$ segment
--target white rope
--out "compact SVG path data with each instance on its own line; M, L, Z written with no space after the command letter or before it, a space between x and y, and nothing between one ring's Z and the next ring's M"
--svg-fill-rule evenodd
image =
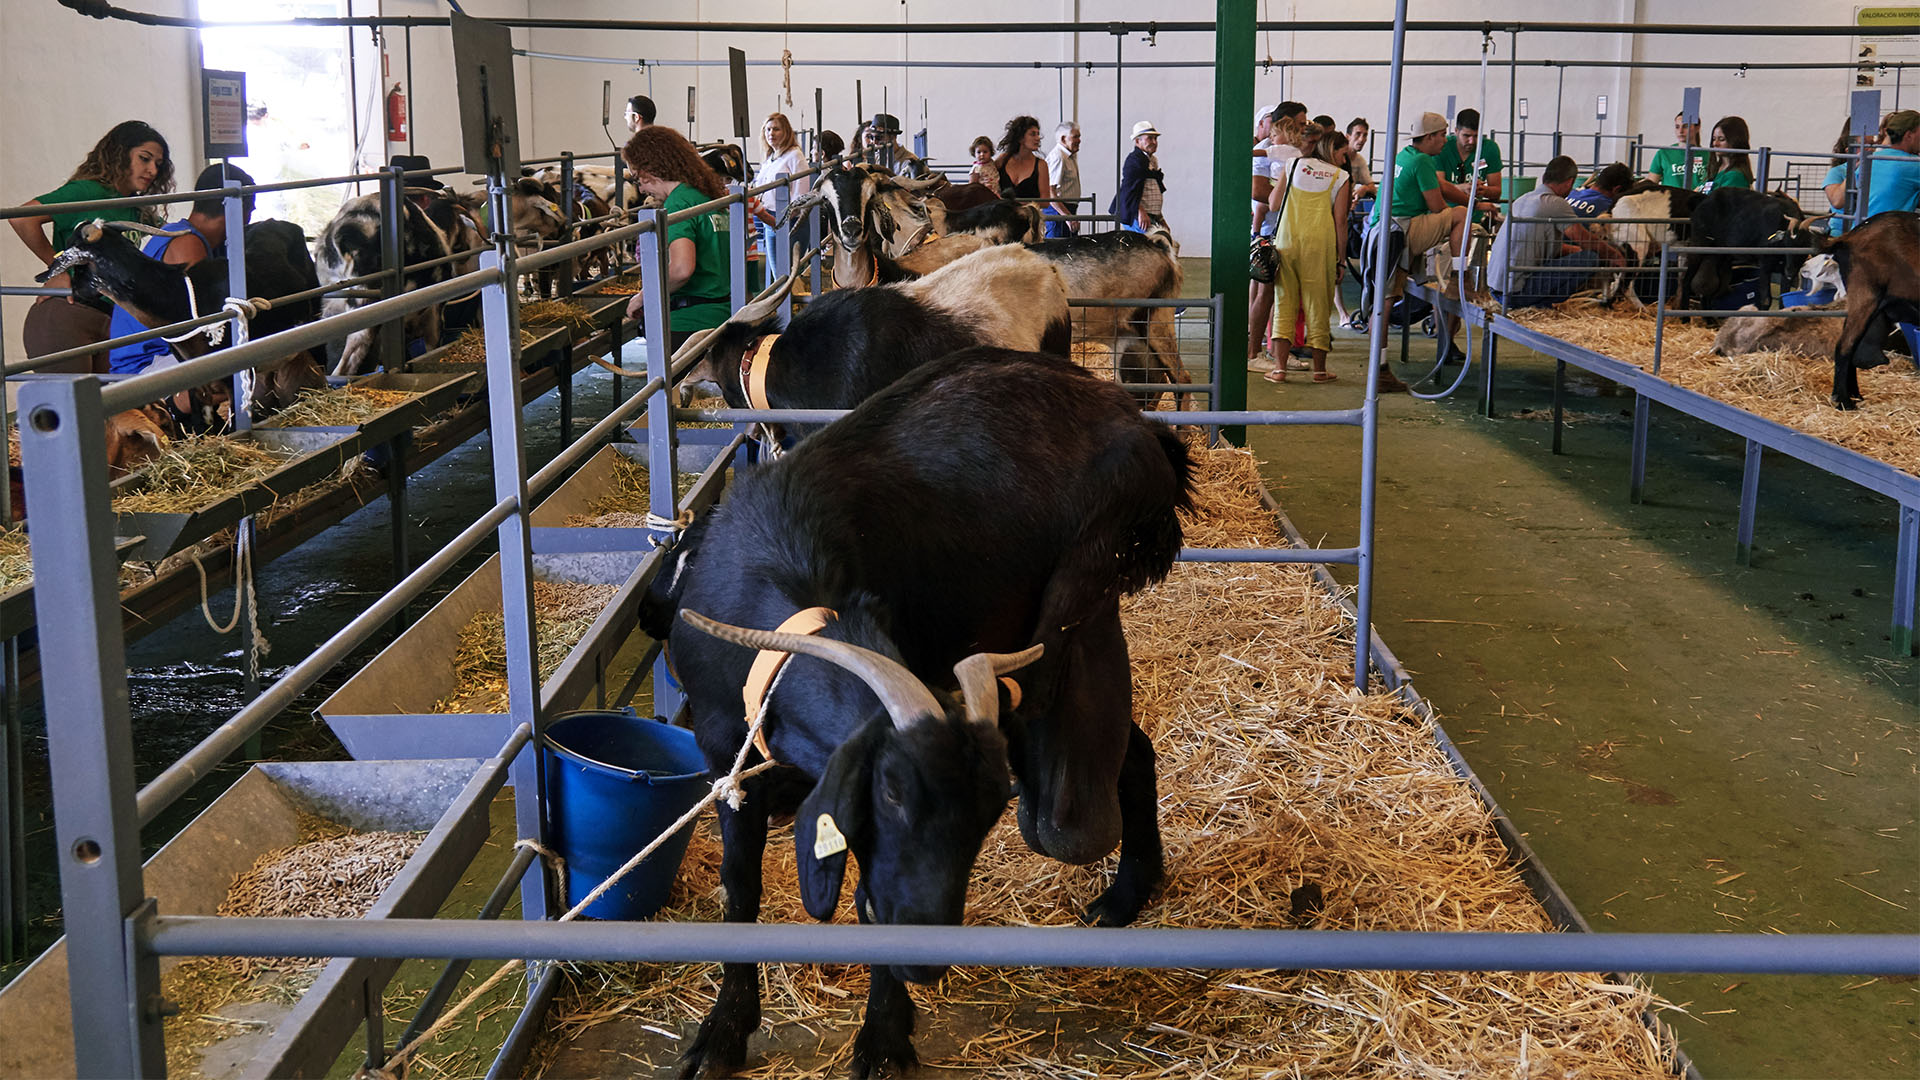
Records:
M257 669L259 657L269 653L271 646L262 631L258 614L257 595L253 575L254 566L251 539L252 530L244 527L237 529L233 567L235 598L232 616L222 625L211 612L209 579L198 555L189 550L189 555L199 574L202 613L207 623L216 633L224 635L233 632L238 627L243 603L251 626L251 634L249 662Z
M738 810L744 797L743 782L778 764L766 759L750 767L743 767L748 753L765 722L773 694L791 665L783 665L767 692L728 773L714 781L708 794L556 921L572 921L673 836L693 822L704 810L724 799L731 809ZM505 979L522 961L511 959L409 1043L395 1051L380 1068L359 1070L354 1080L401 1080L407 1064L421 1047L444 1030L479 999ZM560 859L532 840L519 840L515 847L526 846L556 860Z
M94 218L91 224L96 228L138 232L153 236L176 238L194 234L191 228L174 231L169 231L141 222L129 220L108 221L102 218Z
M516 841L513 848L532 850L545 860L555 873L558 891L562 896L566 895L566 863L562 856L533 839L524 838Z

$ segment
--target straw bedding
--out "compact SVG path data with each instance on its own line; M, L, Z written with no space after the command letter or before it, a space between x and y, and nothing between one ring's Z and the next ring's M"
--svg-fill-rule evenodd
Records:
M476 325L465 331L454 340L437 359L447 362L464 363L484 363L486 359L484 327ZM524 349L536 340L537 335L524 327L520 331L520 347Z
M1832 365L1829 360L1813 360L1776 350L1725 357L1712 355L1715 330L1674 321L1666 325L1660 376L1672 383L1915 474L1920 474L1920 382L1910 361L1895 359L1889 365L1858 372L1864 399L1857 410L1841 411L1830 405ZM1516 322L1641 368L1651 367L1655 322L1652 315L1610 312L1576 313L1554 309L1524 309L1509 314Z
M1181 563L1166 582L1129 599L1123 607L1134 670L1135 715L1156 746L1169 883L1140 919L1140 926L1548 932L1551 924L1510 866L1484 807L1448 765L1429 728L1392 695L1351 690L1352 624L1303 567ZM914 989L922 1010L917 1046L931 1073L989 1077L1156 1075L1191 1077L1340 1075L1640 1077L1671 1073L1672 1049L1640 1023L1648 991L1593 976L1452 973L1131 971L955 968L939 987ZM575 1075L586 1066L565 1047L614 1021L628 1026L610 1040L648 1069L665 1066L712 1004L719 974L713 965L580 965L552 1015L543 1058L552 1075ZM763 1030L751 1047L749 1076L841 1076L864 1008L864 968L767 965ZM1068 924L1100 892L1111 866L1071 867L1028 853L1009 813L980 853L967 918L977 924ZM1187 543L1206 546L1283 546L1272 516L1260 509L1255 462L1238 450L1201 451L1200 512L1188 522ZM699 828L664 919L719 920L718 838ZM807 922L797 896L791 842L783 832L769 840L765 921Z
M584 308L575 303L559 300L541 300L521 303L520 315L523 325L537 325L544 326L559 325L578 332L591 331L594 327L592 315Z
M145 479L136 489L113 498L113 510L117 513L190 513L213 504L251 486L279 469L300 451L269 448L254 442L219 436L205 436L172 441L137 474Z
M417 392L379 389L349 385L322 391L308 391L301 394L297 401L258 426L282 428L301 427L349 427L363 424L376 416L419 396Z
M262 854L249 869L236 876L218 910L221 916L335 918L363 918L420 845L424 833L356 832L319 818L302 815L300 843ZM325 961L317 958L202 957L183 961L162 977L162 995L180 1005L181 1013L165 1022L169 1075L199 1075L202 1051L213 1043L264 1024L241 1016L247 1005L276 998L289 1001L305 991Z
M434 704L435 713L500 713L508 710L504 625L504 615L498 611L484 611L473 616L462 630L453 663L458 680L456 691ZM555 582L535 582L533 590L539 676L544 683L586 633L618 590L618 586Z

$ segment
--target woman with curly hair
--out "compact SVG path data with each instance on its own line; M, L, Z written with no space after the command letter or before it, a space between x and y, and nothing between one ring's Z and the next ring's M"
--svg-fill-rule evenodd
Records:
M1039 153L1042 139L1040 125L1035 117L1015 116L1007 123L1005 132L998 144L1001 151L994 163L1000 178L999 191L1003 198L1052 199L1052 190L1045 160Z
M174 169L165 138L147 123L130 119L117 125L102 137L65 184L27 203L46 206L172 192ZM105 301L89 302L70 297L42 297L31 307L23 325L23 344L28 357L42 356L107 339L111 304ZM163 218L151 208L45 214L11 219L12 228L37 259L48 266L70 242L75 227L97 218L112 221L142 221L157 225ZM39 370L79 373L108 371L105 352L63 363ZM47 283L56 288L70 287L68 275L57 275ZM51 223L51 240L45 229Z
M666 232L671 346L676 349L694 332L719 326L731 315L725 211L697 216L670 226ZM701 157L689 141L671 128L653 124L634 134L621 152L639 193L659 197L666 212L672 214L726 195L725 181ZM628 316L639 318L643 309L642 295L636 294L628 304Z
M1751 189L1754 185L1754 172L1751 156L1744 154L1715 153L1711 155L1708 165L1708 183L1702 190L1739 187ZM1751 149L1749 129L1745 120L1737 115L1721 118L1712 128L1711 145L1715 150Z

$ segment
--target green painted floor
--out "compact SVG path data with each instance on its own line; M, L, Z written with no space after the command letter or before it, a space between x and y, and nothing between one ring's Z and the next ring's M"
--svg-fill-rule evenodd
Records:
M1480 775L1596 930L1811 933L1920 930L1920 736L1920 662L1892 655L1889 644L1895 504L1775 454L1765 460L1754 565L1734 564L1742 442L1699 422L1656 408L1645 502L1627 502L1631 395L1575 371L1563 455L1550 453L1551 361L1506 345L1500 353L1496 420L1479 417L1473 391L1437 404L1395 394L1381 403L1374 621ZM1920 1074L1920 990L1912 979L1707 976L1654 978L1655 988L1686 1012L1668 1015L1686 1051L1707 1077L1913 1077ZM1315 543L1346 547L1357 538L1360 433L1354 428L1271 428L1251 434L1275 499ZM1364 340L1343 334L1329 363L1338 383L1269 385L1254 377L1250 408L1353 407L1363 395ZM1410 381L1430 366L1435 343L1415 335L1415 364L1398 369Z

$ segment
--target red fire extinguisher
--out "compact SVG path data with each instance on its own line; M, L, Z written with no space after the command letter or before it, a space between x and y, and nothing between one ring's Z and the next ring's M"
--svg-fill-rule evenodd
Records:
M407 141L407 113L406 98L401 84L396 83L386 96L386 138L388 142L401 143Z

